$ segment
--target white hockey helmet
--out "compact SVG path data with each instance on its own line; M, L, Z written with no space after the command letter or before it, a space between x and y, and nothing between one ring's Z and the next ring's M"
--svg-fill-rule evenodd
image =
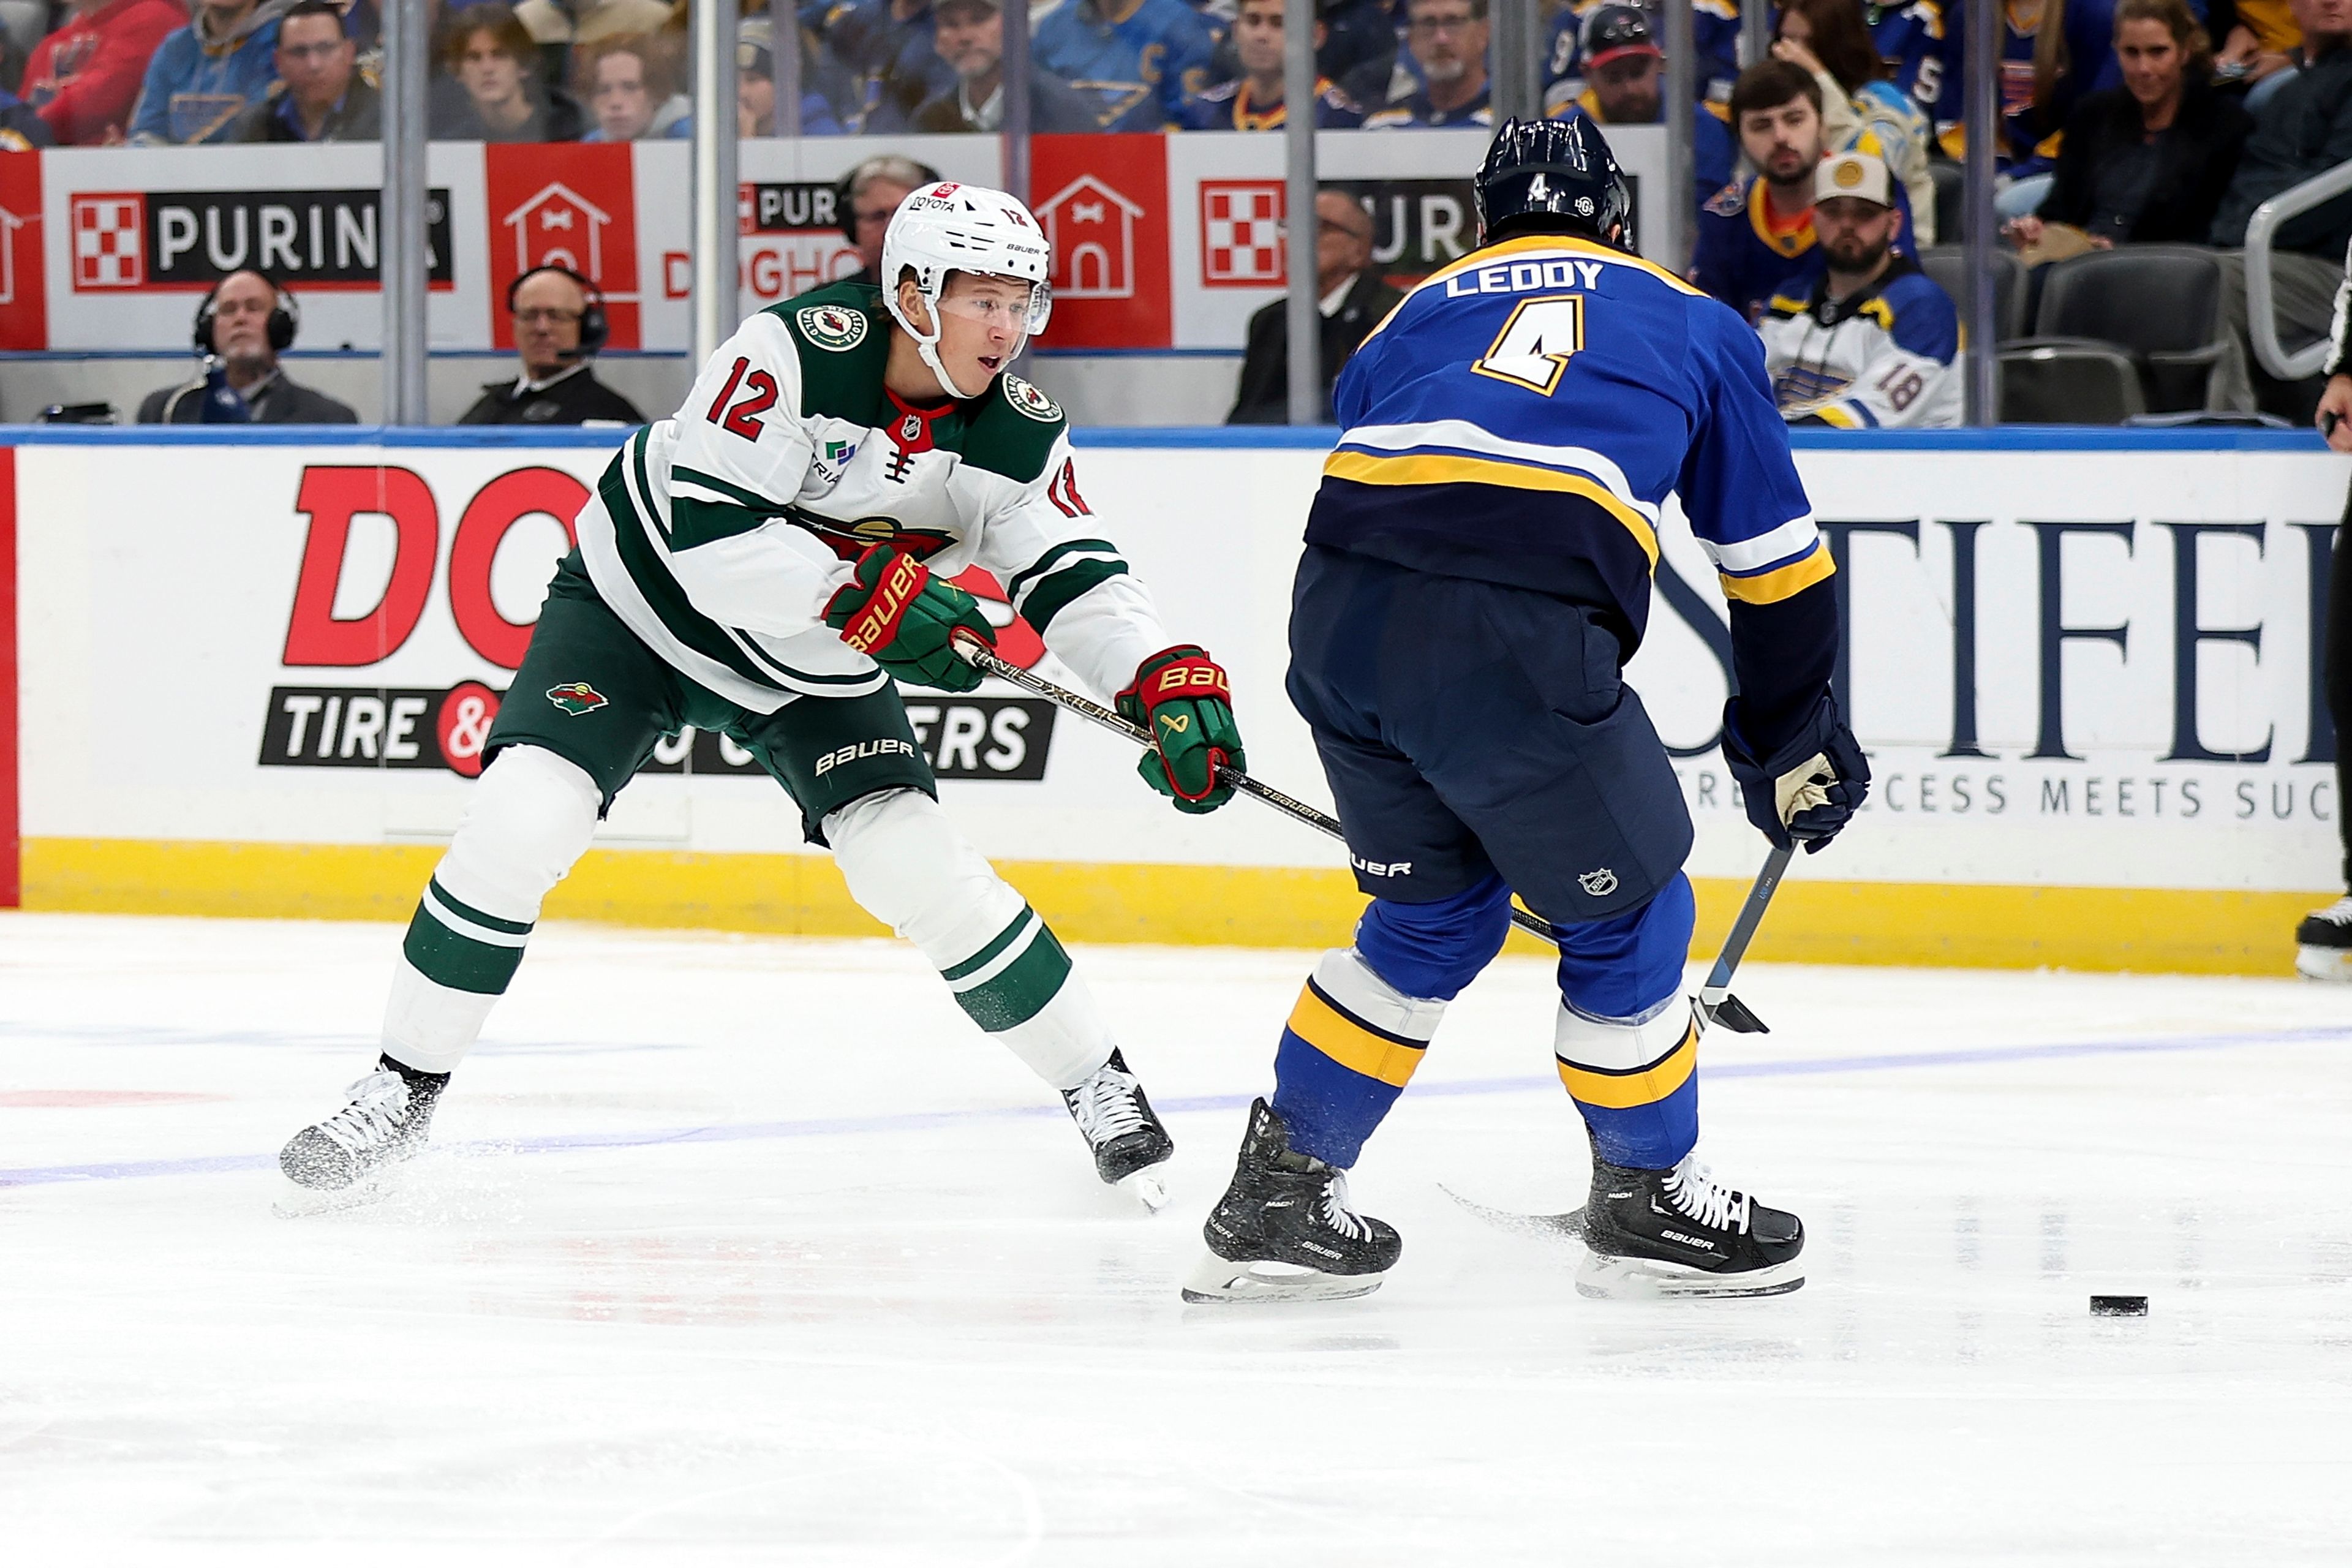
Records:
M1027 337L1042 333L1051 315L1050 246L1037 222L1023 204L1006 193L975 185L943 182L918 188L902 202L888 223L881 256L880 279L886 309L916 342L922 359L952 396L976 397L985 387L967 391L954 384L938 356L940 302L951 270L1027 282L1032 288L1024 330ZM898 283L909 269L930 314L929 331L919 331L900 307Z

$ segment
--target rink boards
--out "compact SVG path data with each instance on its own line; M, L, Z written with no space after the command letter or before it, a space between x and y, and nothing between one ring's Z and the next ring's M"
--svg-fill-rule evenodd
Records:
M2086 432L1808 437L1799 461L1841 566L1851 629L1841 682L1878 779L1869 810L1825 857L1801 861L1758 942L1759 955L1819 961L2284 973L2294 918L2335 884L2337 803L2315 635L2348 467L2300 433ZM615 435L354 431L341 435L25 431L0 466L0 900L37 909L402 919L460 813L488 719L508 690L569 517L609 457ZM1335 845L1245 802L1205 819L1179 816L1141 786L1124 742L995 684L971 698L907 694L950 808L1065 935L1078 940L1319 946L1341 938L1360 902ZM1328 433L1102 432L1081 437L1078 491L1155 593L1171 636L1205 644L1231 668L1253 773L1328 806L1307 736L1280 694L1289 578ZM730 743L684 736L631 786L549 914L638 924L837 934L872 932L825 858L800 845L796 812ZM1696 827L1702 951L1712 950L1761 853L1717 751L1728 653L1722 595L1678 517L1669 516L1648 642L1629 673L1672 749ZM1067 679L1017 626L1007 651Z

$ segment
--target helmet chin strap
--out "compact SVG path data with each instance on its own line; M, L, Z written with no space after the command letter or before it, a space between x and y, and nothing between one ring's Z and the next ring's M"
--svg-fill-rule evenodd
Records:
M939 338L935 335L928 338L918 336L916 340L919 354L923 362L951 397L963 400L980 395L985 387L974 392L964 392L951 378L938 352Z

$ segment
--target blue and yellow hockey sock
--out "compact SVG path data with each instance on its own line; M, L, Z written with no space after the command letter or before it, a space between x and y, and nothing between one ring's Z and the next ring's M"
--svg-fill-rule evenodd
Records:
M1343 1169L1353 1165L1364 1142L1379 1125L1419 1066L1446 1007L1445 1000L1407 997L1375 973L1357 949L1328 952L1307 981L1280 1039L1276 1062L1277 1087L1271 1105L1286 1125L1291 1148Z
M1557 1020L1555 1051L1559 1073L1588 1127L1598 1156L1612 1164L1660 1171L1675 1165L1695 1145L1698 1132L1696 1016L1683 993L1683 970L1695 922L1695 902L1687 878L1679 874L1639 910L1609 920L1565 927L1559 974L1564 1004Z

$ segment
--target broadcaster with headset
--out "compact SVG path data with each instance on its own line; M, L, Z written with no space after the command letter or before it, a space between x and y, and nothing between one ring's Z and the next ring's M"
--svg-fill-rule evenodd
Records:
M142 402L137 417L140 424L357 424L352 408L320 392L296 384L282 372L278 356L294 343L299 326L299 308L293 296L264 273L248 269L229 273L205 299L194 321L194 346L202 362L197 375L185 383L154 391Z
M481 397L458 418L459 425L641 425L647 422L632 402L595 379L591 363L610 333L602 296L591 282L565 267L547 265L526 271L509 288L507 299L521 369L514 381L486 384Z

